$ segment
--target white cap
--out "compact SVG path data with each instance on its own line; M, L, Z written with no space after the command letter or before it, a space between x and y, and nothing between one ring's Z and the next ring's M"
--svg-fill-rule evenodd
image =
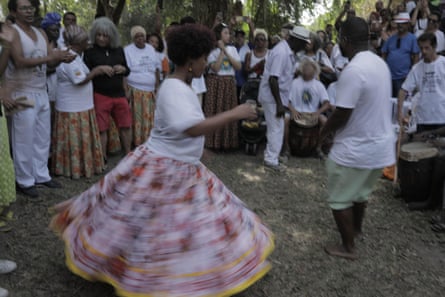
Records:
M407 23L411 21L410 15L406 12L402 12L398 14L394 17L394 22L397 23Z
M289 30L289 35L295 38L297 38L305 41L309 43L310 43L310 31L305 28L301 26L294 26L292 30Z

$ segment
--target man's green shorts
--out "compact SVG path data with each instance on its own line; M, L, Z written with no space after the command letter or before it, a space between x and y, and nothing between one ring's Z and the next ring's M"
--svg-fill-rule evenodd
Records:
M338 164L328 158L326 162L326 167L328 175L328 202L331 209L338 210L342 210L353 206L353 203L359 203L366 202L374 187L378 179L382 173L382 169L366 169L346 167Z

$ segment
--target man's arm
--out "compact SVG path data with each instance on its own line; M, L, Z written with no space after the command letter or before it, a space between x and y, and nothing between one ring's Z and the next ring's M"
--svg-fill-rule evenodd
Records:
M273 95L275 102L277 106L276 117L283 117L285 112L284 106L283 106L280 94L279 89L278 77L274 76L270 76L268 80L272 95Z
M335 111L334 112L328 119L326 123L323 127L320 132L320 140L321 142L329 135L334 133L346 125L352 113L353 109L351 109L340 107L336 107Z

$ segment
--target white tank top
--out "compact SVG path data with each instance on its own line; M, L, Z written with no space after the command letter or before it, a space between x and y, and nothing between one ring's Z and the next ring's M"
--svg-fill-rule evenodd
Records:
M259 58L255 56L253 49L251 52L250 64L249 67L251 67L251 68L261 61L265 59L267 55L267 51L266 53L263 57ZM250 73L248 77L251 78L257 78L257 73L253 72L251 73Z
M32 67L22 68L16 68L12 60L10 58L5 74L6 78L10 81L15 84L14 88L18 91L29 92L36 92L46 91L46 64L44 64ZM37 37L37 41L32 40L18 25L14 24L13 26L17 31L19 35L23 53L25 58L34 58L47 56L47 44L45 38L39 30L31 26Z

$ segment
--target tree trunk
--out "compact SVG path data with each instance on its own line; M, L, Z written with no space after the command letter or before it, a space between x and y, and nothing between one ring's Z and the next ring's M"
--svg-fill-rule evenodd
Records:
M223 17L223 22L229 22L231 15L230 10L232 6L232 1L228 0L192 0L193 10L192 15L196 16L198 22L206 25L210 27L213 27L216 16L218 12L221 12Z
M96 15L95 17L100 17L105 16L109 18L117 25L118 25L124 8L125 8L125 0L119 0L116 6L114 8L111 4L109 0L97 0Z

